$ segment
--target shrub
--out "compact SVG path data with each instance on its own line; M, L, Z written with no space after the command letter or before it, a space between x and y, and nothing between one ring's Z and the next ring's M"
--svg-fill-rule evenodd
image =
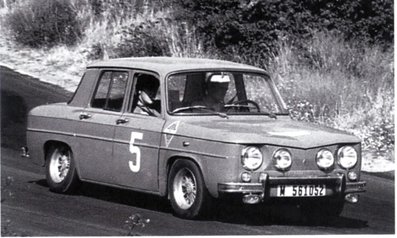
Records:
M76 11L71 4L70 1L64 0L32 0L18 5L11 11L7 17L7 24L9 27L15 40L19 43L33 47L49 46L53 46L60 43L70 45L75 44L77 40L81 38L81 30L75 16L76 16Z
M170 56L170 52L164 39L160 31L159 22L155 21L150 21L148 22L143 22L139 24L132 24L121 29L121 35L120 42L117 46L115 50L117 56L122 57L129 57L133 56L137 57L142 56Z
M360 43L360 44L345 40L334 32L325 31L321 32L312 32L313 37L309 38L306 42L298 47L286 42L280 42L277 53L270 62L268 70L279 86L294 119L320 123L354 133L362 139L364 149L376 151L390 152L394 150L394 82L393 53L392 49L386 50L374 45Z
M163 10L164 5L161 1L151 2L147 0L86 0L85 5L79 8L79 18L82 26L84 26L84 37L81 46L89 59L142 56L179 55L175 52L183 51L191 45L189 41L177 42L183 37L175 37L175 33L181 29L176 22L171 22L169 18L169 10ZM75 5L81 5L81 1L73 0Z
M313 30L334 30L348 40L355 40L367 42L373 44L381 44L386 48L393 44L393 0L379 0L369 1L365 0L349 1L331 1L309 0L300 1L290 0L253 1L231 0L227 1L217 0L187 0L183 1L173 0L175 10L174 15L180 21L186 21L190 24L195 26L199 35L203 37L206 43L205 48L215 47L226 56L237 52L252 55L256 58L274 55L278 40L285 38L297 45L305 45L305 40L311 38Z

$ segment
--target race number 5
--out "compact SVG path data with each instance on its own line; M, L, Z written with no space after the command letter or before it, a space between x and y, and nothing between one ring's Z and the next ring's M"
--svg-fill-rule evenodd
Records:
M129 144L129 149L130 153L135 154L136 154L136 159L134 164L134 162L130 160L129 163L129 167L132 172L139 172L140 168L140 164L141 154L140 148L134 145L136 139L137 140L142 140L143 138L143 134L138 132L131 132L131 136Z

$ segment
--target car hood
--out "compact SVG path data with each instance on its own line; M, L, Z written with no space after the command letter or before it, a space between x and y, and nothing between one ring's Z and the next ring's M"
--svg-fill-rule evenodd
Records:
M311 123L307 123L294 121L289 119L279 119L275 120L271 119L251 120L238 120L228 119L212 120L204 122L202 121L188 121L180 122L176 134L179 135L206 140L210 140L229 143L248 144L267 144L306 149L335 144L344 143L357 143L361 142L358 138L345 132Z

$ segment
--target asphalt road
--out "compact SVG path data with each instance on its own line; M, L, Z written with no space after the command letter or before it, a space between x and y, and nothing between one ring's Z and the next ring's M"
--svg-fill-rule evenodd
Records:
M307 220L295 206L265 206L247 207L236 204L219 204L212 217L205 220L193 221L180 219L173 216L167 200L155 196L90 184L83 184L78 193L71 195L63 195L50 192L46 183L43 169L31 163L30 159L20 157L18 148L25 143L26 112L36 105L67 100L70 94L58 87L43 83L35 79L17 73L4 67L0 67L1 91L1 218L2 235L35 236L88 236L127 235L129 230L125 223L131 215L139 215L145 219L150 219L146 226L133 228L132 234L141 235L288 235L315 234L395 234L395 215L394 180L366 174L361 177L368 182L367 192L361 195L359 203L355 205L347 204L340 218L331 218L319 219L315 222Z

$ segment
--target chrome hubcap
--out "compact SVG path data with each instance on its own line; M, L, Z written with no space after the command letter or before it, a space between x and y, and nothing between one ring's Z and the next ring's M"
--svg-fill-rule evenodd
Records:
M58 149L56 149L50 159L51 159L49 169L50 174L51 178L55 183L59 183L63 181L66 177L69 171L70 165L70 156L68 151L64 152L62 152Z
M188 169L185 168L181 170L175 175L173 186L174 197L176 202L181 209L188 209L192 206L195 201L197 192L196 181L194 174Z

